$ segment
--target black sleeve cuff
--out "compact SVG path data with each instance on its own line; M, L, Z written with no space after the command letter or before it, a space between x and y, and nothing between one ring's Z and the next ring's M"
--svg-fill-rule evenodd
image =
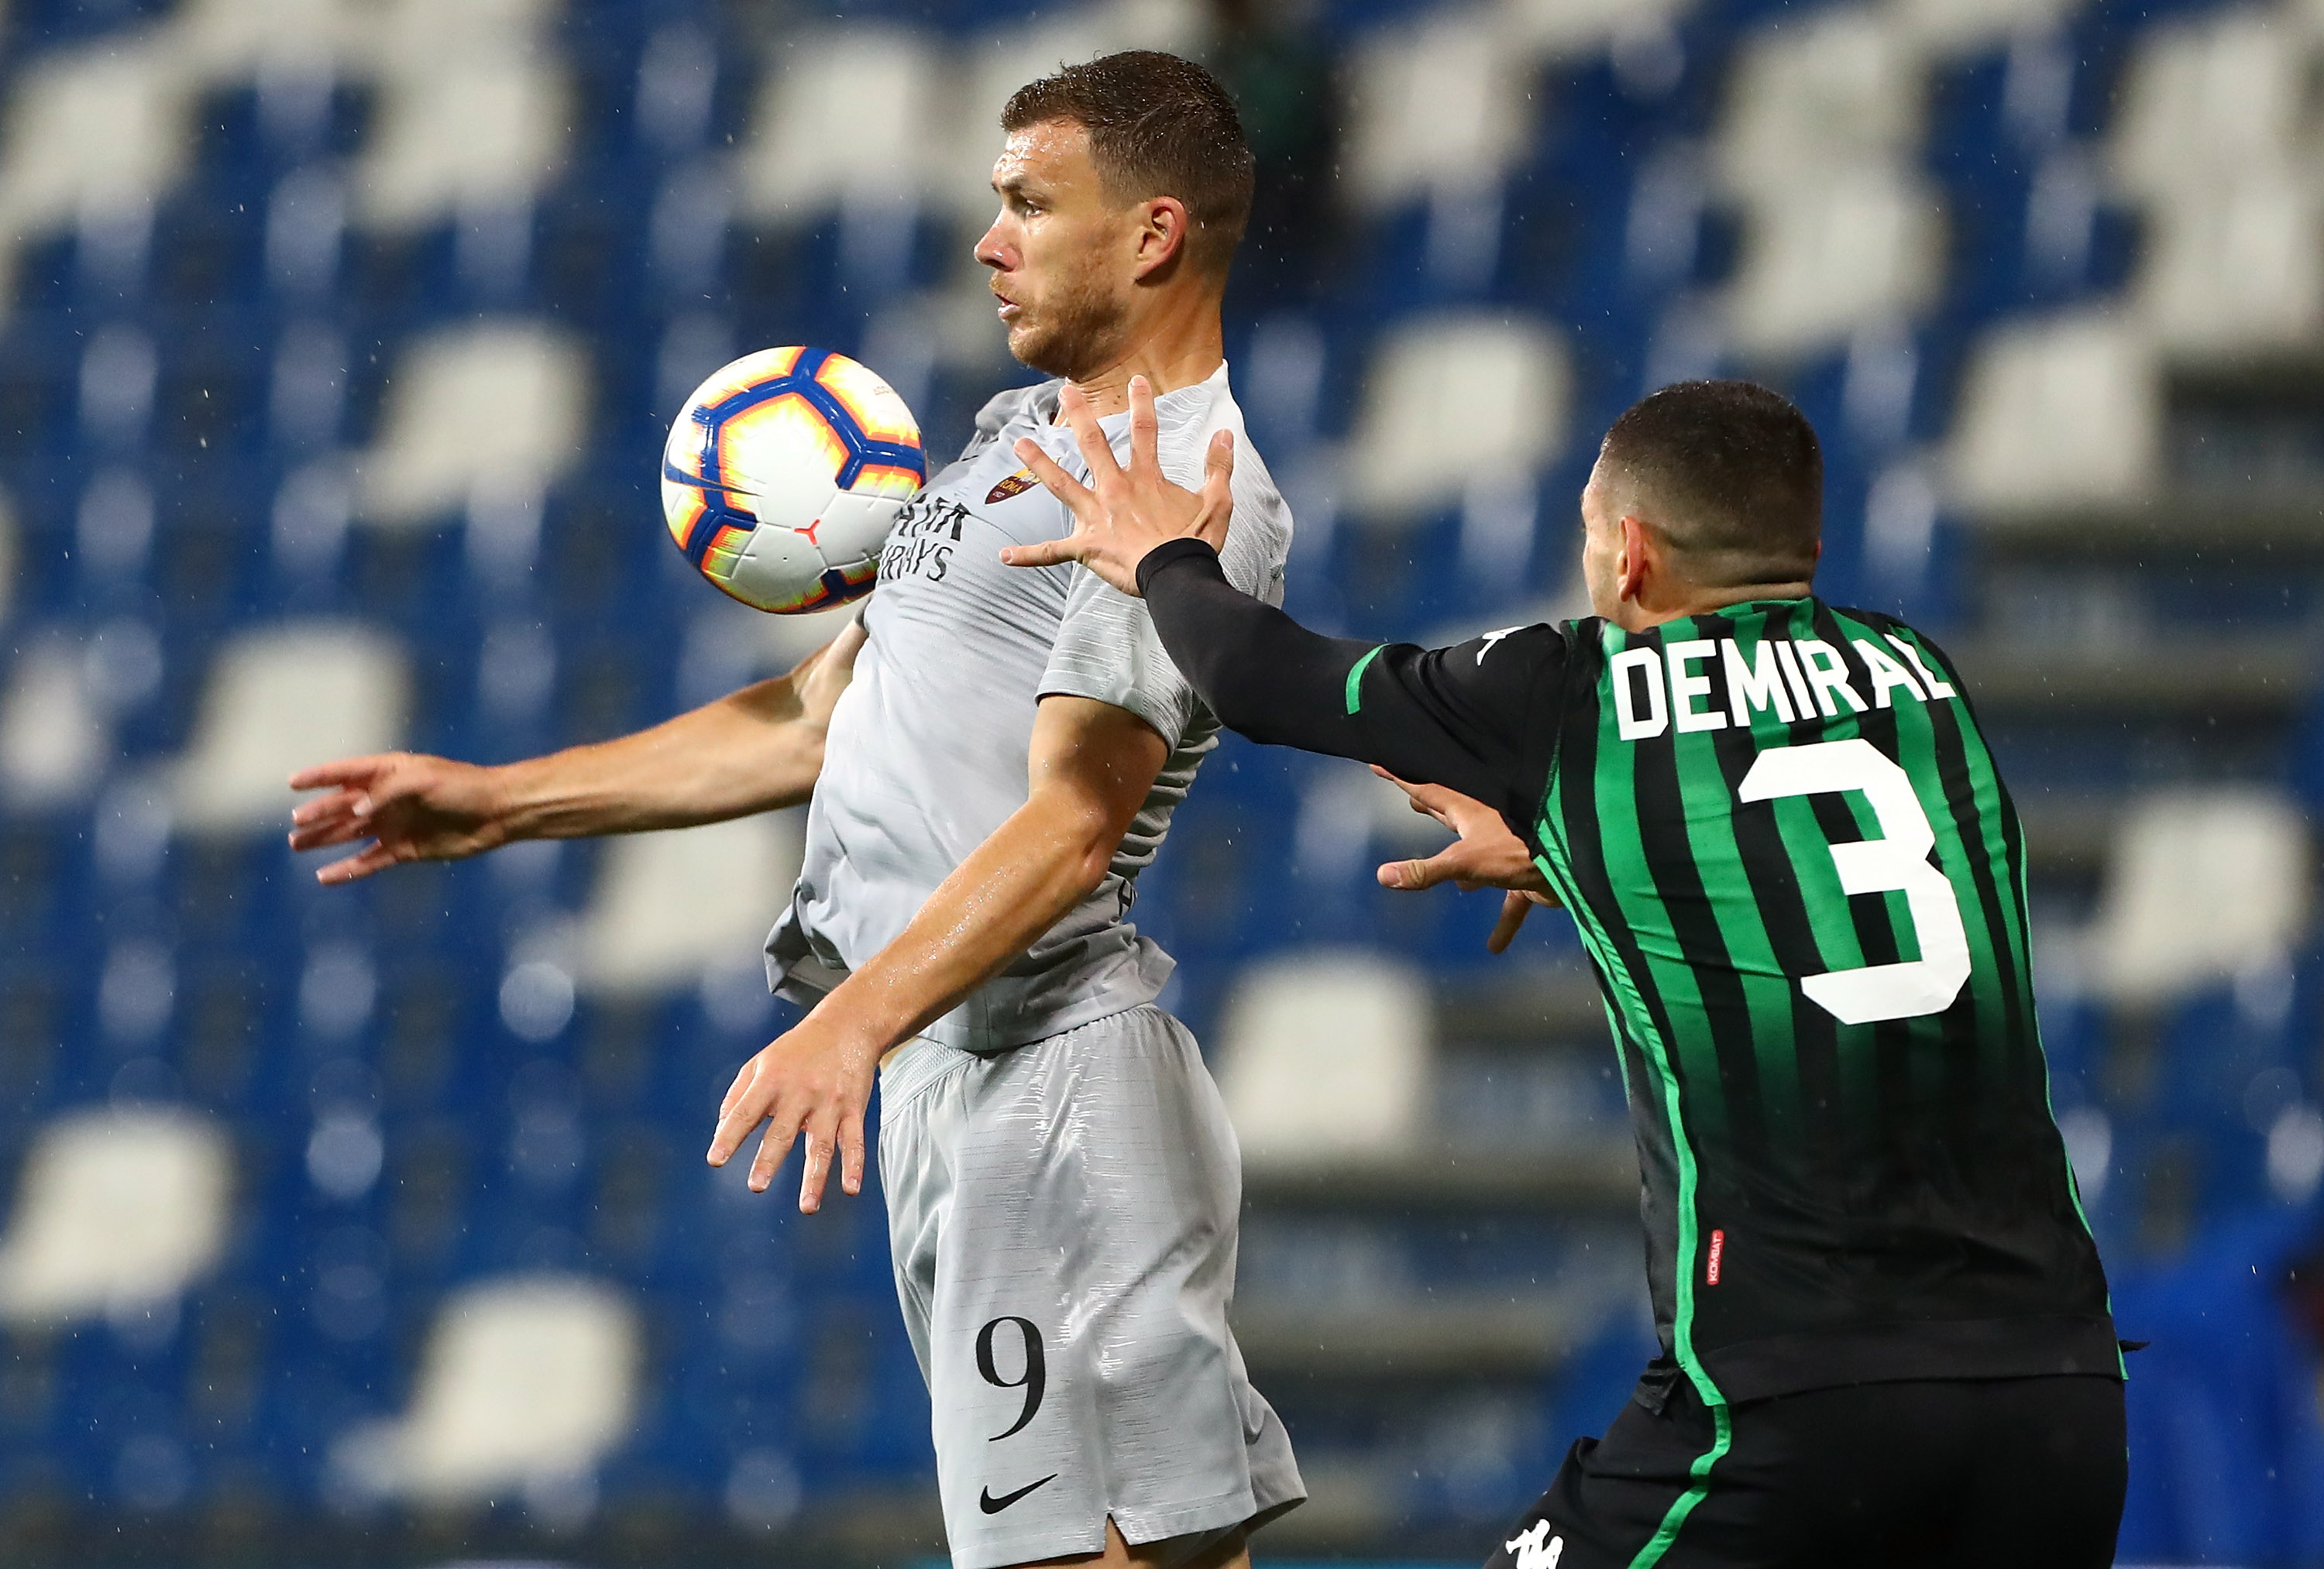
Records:
M1147 553L1139 562L1136 571L1137 584L1141 598L1146 595L1149 583L1156 573L1174 562L1197 556L1205 558L1222 574L1214 547L1198 537L1187 536L1167 541Z

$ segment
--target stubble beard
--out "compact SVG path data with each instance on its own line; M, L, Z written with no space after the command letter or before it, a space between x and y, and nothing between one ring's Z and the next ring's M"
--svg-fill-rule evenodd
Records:
M1077 381L1100 370L1119 357L1127 310L1123 304L1090 280L1081 279L1061 288L1053 300L1045 302L1037 324L1010 331L1009 346L1013 356L1029 368L1054 376Z

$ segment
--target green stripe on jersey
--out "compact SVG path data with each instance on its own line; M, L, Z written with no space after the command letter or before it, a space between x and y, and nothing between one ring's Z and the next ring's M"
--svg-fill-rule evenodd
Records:
M1345 691L1345 710L1349 716L1356 716L1360 711L1360 682L1365 672L1381 652L1385 645L1375 647L1360 657L1351 669L1346 679Z
M1724 1404L1711 1408L1716 1427L1712 1446L1692 1463L1690 1471L1691 1485L1671 1506L1653 1537L1635 1555L1628 1569L1654 1569L1674 1543L1683 1522L1708 1494L1710 1469L1729 1451L1732 1438L1731 1415Z

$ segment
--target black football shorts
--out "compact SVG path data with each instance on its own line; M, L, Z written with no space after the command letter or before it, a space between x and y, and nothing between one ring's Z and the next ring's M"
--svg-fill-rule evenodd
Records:
M1486 1569L2107 1569L2111 1563L2126 1488L2126 1422L2121 1382L2098 1375L1881 1383L1815 1390L1711 1409L1682 1378L1655 1412L1633 1399L1601 1438L1576 1441L1545 1494L1503 1537Z

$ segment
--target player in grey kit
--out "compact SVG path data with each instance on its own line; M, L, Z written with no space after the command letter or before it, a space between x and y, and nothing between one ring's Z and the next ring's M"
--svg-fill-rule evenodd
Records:
M1305 1497L1283 1426L1250 1385L1228 1326L1240 1192L1236 1142L1190 1033L1153 1005L1173 961L1126 921L1137 873L1150 861L1219 727L1163 651L1142 604L1074 565L1028 573L1001 565L1001 548L1061 539L1073 519L1021 463L1020 440L1086 473L1072 432L1056 423L1062 390L1075 387L1126 454L1131 376L1155 387L1162 468L1194 484L1214 434L1243 435L1220 348L1219 298L1250 205L1250 162L1231 101L1205 71L1175 57L1139 51L1065 69L1012 98L994 181L1003 210L978 245L1018 359L1058 379L993 399L968 447L899 518L860 623L791 673L634 736L493 770L403 754L324 765L292 784L331 792L299 809L295 847L374 840L320 876L339 882L407 858L467 855L510 840L680 827L812 798L804 869L767 949L773 984L813 1010L741 1069L723 1105L709 1159L723 1165L763 1125L749 1179L761 1191L803 1133L802 1211L816 1209L835 1161L844 1191L861 1188L863 1115L876 1070L882 1087L881 1154L899 1299L933 1400L940 1488L955 1569L1047 1563L1247 1566L1246 1533ZM1275 486L1240 439L1225 570L1244 591L1278 601L1291 519Z

